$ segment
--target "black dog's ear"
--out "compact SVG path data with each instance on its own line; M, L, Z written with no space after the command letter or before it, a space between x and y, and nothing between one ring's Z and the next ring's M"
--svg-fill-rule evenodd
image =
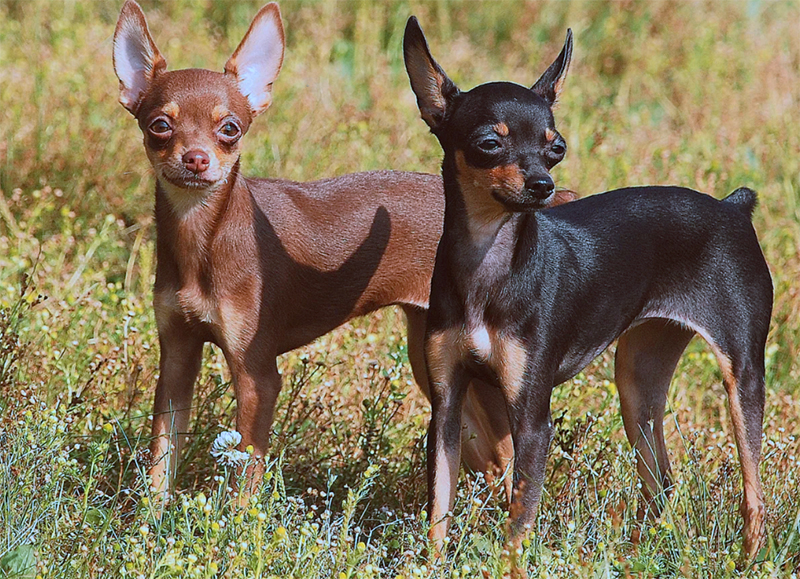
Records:
M557 58L531 88L537 94L543 98L551 107L555 104L563 88L564 81L571 61L573 42L573 37L571 29L568 29L565 42L561 52Z
M416 18L412 15L407 22L404 37L404 58L412 89L416 95L418 104L422 117L432 130L438 129L444 117L448 106L452 98L458 94L459 90L433 58L430 53L427 42Z

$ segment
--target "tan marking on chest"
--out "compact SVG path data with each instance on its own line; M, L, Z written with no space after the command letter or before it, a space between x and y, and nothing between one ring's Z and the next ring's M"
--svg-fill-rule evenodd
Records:
M431 380L434 384L446 384L450 381L454 368L463 358L461 332L452 328L431 335L426 341L425 346L427 362Z
M479 362L489 367L496 375L509 400L514 400L519 394L525 380L527 361L527 352L522 341L514 337L502 335L494 329L482 324L464 331L452 329L443 331L431 336L425 344L431 379L440 384L446 384L451 378L453 369L460 362L472 356Z
M520 381L523 375L527 354L523 344L519 339L509 336L504 336L498 331L483 325L473 330L471 334L474 340L474 352L482 354L483 361L487 362L497 371L500 378L503 382L515 383Z
M469 332L470 353L494 371L501 386L510 400L516 398L524 381L527 358L527 353L523 343L517 338L503 335L495 329L480 324Z
M527 352L524 345L519 339L512 337L506 337L497 340L497 346L496 350L498 359L496 370L499 379L509 401L515 400L524 384L527 364Z

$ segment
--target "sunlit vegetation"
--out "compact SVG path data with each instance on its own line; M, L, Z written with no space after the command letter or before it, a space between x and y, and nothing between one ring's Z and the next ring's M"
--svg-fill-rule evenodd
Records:
M217 434L235 427L229 375L220 352L209 346L197 391L193 430L175 500L163 511L150 499L143 477L159 348L150 298L154 269L153 181L136 123L118 103L110 43L121 1L0 0L0 577L41 578L291 577L298 578L496 577L502 573L505 505L480 477L462 475L447 558L433 564L426 555L425 433L430 407L415 387L406 357L402 316L391 309L354 322L281 359L285 385L275 422L270 470L261 493L239 508L228 489L235 474L208 453ZM570 150L553 173L557 184L585 195L629 184L668 183L693 187L721 198L742 184L760 191L754 222L777 289L767 360L767 396L762 471L768 510L768 544L753 567L740 564L741 482L721 375L703 341L692 342L675 375L665 420L676 485L663 517L645 526L637 549L630 542L636 515L637 478L619 415L611 352L607 352L576 378L558 387L552 404L558 432L552 448L538 526L525 551L533 577L795 577L800 563L800 387L800 124L800 6L795 2L457 2L453 1L319 2L281 1L289 46L271 110L256 121L246 138L242 166L247 174L306 180L377 168L439 172L440 148L421 121L401 62L401 34L408 15L417 14L441 63L463 89L498 78L531 84L559 51L568 25L575 31L575 56L556 118ZM142 1L155 37L171 67L222 68L259 6L259 2Z

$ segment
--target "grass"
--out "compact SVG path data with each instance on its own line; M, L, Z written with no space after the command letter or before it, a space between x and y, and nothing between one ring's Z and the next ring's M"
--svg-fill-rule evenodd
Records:
M197 392L192 438L179 482L182 493L162 515L151 506L142 478L158 352L151 302L154 238L151 174L134 121L117 103L117 82L111 66L111 39L119 2L0 0L0 366L0 577L492 577L501 573L504 508L480 478L462 476L448 558L435 568L426 559L424 438L429 409L411 381L400 315L391 309L354 322L281 359L285 385L276 419L271 469L262 491L247 508L235 508L227 489L234 475L208 453L216 434L233 426L229 377L220 352L209 347ZM439 61L463 89L496 78L532 83L559 51L567 25L576 33L575 56L556 121L570 148L566 160L553 172L558 184L586 194L629 184L675 183L722 196L743 184L760 191L754 222L777 289L768 355L764 456L761 470L767 496L769 543L753 567L739 568L741 480L720 373L703 342L692 342L676 373L665 422L677 485L662 520L646 527L638 550L631 547L637 480L619 416L611 353L606 353L553 395L557 434L550 457L537 531L526 551L534 577L789 577L800 567L800 503L798 499L800 279L800 37L795 33L800 11L794 2L416 2L322 2L282 1L288 36L286 64L275 86L275 103L246 136L245 173L306 180L379 167L437 172L441 152L419 117L401 62L400 40L407 15L418 15ZM243 34L259 2L143 2L154 36L171 67L203 66L220 70Z

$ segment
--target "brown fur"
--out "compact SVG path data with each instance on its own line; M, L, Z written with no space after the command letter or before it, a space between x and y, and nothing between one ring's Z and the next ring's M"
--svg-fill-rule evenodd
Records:
M142 10L131 0L124 5L115 35L114 63L120 82L120 101L137 119L144 134L145 149L156 174L157 269L153 300L161 350L160 371L154 402L151 485L155 491L167 492L188 427L195 380L200 368L203 344L210 341L221 347L231 371L237 404L237 428L242 435L241 450L253 446L255 458L265 458L274 408L281 386L275 356L307 343L352 318L392 304L403 306L409 321L409 353L419 385L428 394L421 346L435 253L442 228L444 203L441 177L408 172L367 172L307 183L244 178L239 171L240 140L226 141L221 132L228 120L235 121L243 136L254 118L271 103L271 87L282 62L284 37L277 4L268 4L257 14L249 31L221 73L198 69L169 71L150 35ZM465 460L471 469L493 473L506 467L497 457L510 456L510 441L487 422L497 400L476 395L465 406ZM209 167L189 170L185 155L205 154ZM249 473L248 492L258 483L264 463L259 459ZM271 74L251 76L254 62L271 59ZM252 44L266 39L279 44L253 50ZM160 120L169 125L169 136L153 129Z

